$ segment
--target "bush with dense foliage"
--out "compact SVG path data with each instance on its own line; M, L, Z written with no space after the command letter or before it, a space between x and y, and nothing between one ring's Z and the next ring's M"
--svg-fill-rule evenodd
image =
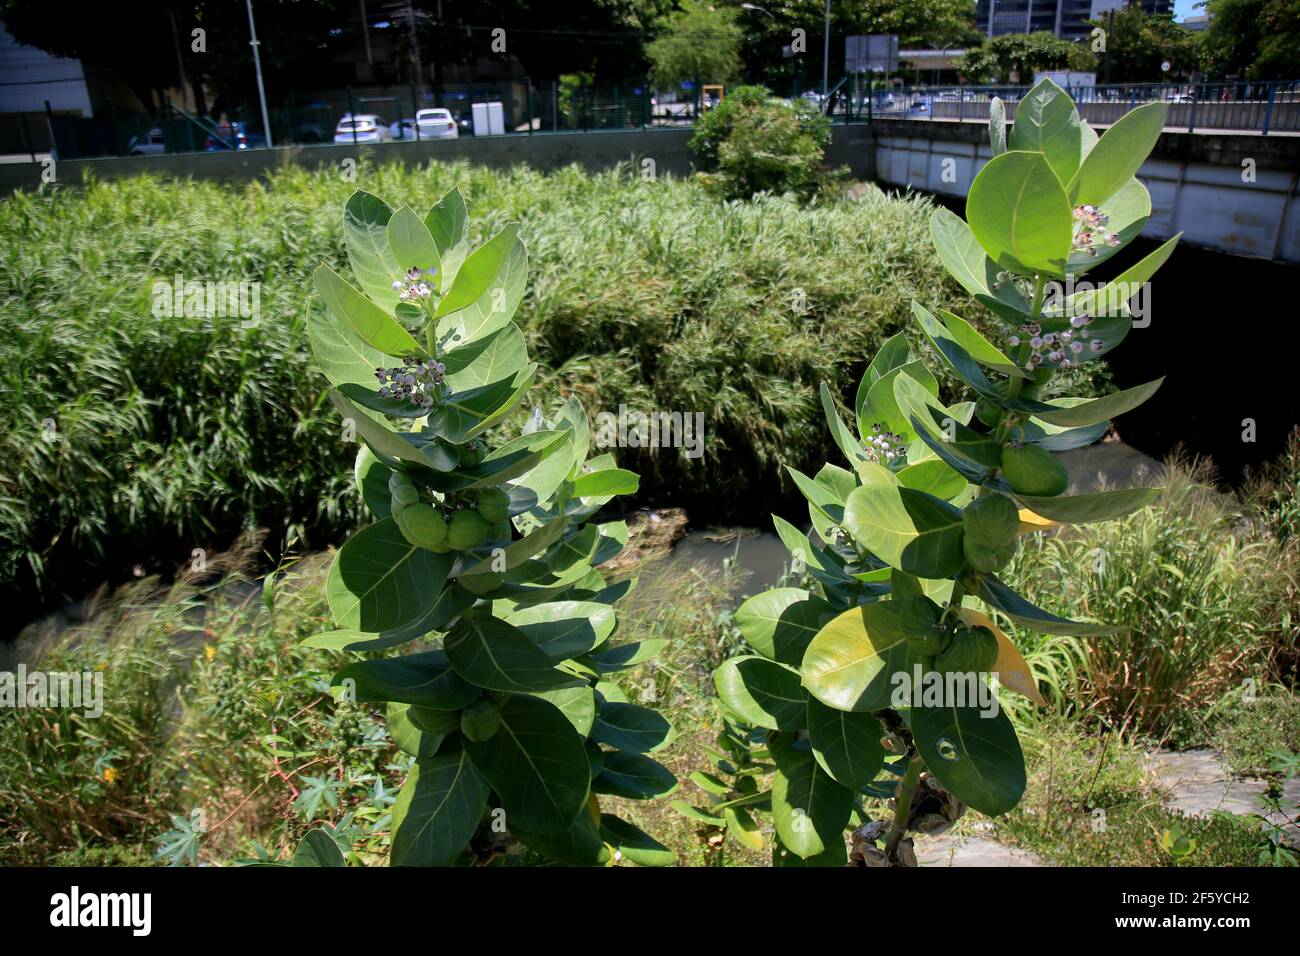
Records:
M719 105L705 113L698 122L690 144L707 187L729 199L750 199L756 192L791 193L805 198L815 192L822 176L821 165L824 151L831 141L830 120L802 99L789 102L775 98L765 87L745 86L731 90Z
M479 212L475 242L506 219L518 219L534 273L518 318L541 369L529 399L554 409L576 393L591 412L629 409L704 412L707 455L691 460L680 450L618 449L643 476L643 491L675 496L685 506L706 501L713 520L756 515L783 494L778 461L806 462L826 453L815 390L818 380L844 385L861 367L837 354L865 355L905 322L908 298L957 303L926 251L927 199L891 198L870 187L859 198L806 207L778 197L742 205L718 204L691 182L568 169L552 175L435 164L417 171L361 168L357 184L334 174L284 170L264 184L224 185L143 178L17 195L0 203L0 535L0 594L15 607L79 592L136 565L171 572L199 547L213 554L250 527L267 527L273 553L285 541L321 548L355 523L360 514L320 381L309 372L304 303L314 262L344 263L334 213L358 185L428 203L457 184ZM153 316L152 284L184 280L260 280L260 319Z

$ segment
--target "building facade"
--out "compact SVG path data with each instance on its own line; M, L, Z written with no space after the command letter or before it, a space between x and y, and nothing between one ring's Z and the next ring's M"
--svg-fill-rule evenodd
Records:
M1129 5L1129 0L977 0L977 25L989 37L1045 31L1071 41L1085 39L1090 33L1089 20L1097 19L1109 10L1122 8ZM1132 0L1149 14L1168 14L1173 12L1173 0Z

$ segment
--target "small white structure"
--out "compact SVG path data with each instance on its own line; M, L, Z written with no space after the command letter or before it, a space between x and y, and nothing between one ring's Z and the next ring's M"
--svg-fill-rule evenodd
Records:
M500 101L486 103L472 103L472 119L475 136L498 135L504 134L504 119L503 106Z

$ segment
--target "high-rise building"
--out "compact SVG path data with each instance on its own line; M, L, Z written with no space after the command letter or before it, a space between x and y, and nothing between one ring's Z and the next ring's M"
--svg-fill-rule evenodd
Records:
M1091 29L1087 21L1097 19L1107 11L1137 5L1150 14L1158 13L1167 14L1173 12L1173 0L977 0L977 25L988 37L1046 31L1068 40L1082 40L1090 34Z

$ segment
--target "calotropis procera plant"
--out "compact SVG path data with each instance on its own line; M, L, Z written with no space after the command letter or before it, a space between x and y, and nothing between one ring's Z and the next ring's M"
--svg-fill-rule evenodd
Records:
M635 492L638 478L605 454L590 458L589 422L580 403L571 398L550 423L536 410L518 435L491 449L483 436L519 406L534 378L523 335L512 319L524 293L528 257L512 223L471 249L464 198L454 189L423 216L357 191L344 208L344 239L356 287L325 264L317 269L308 329L315 360L333 388L329 396L360 443L355 480L374 521L342 545L327 575L327 600L336 629L310 637L309 646L363 653L333 678L338 691L362 702L386 702L390 733L414 763L393 809L392 864L445 865L523 859L520 844L548 861L596 865L621 856L647 865L672 862L672 853L631 824L600 809L599 794L642 800L667 794L677 786L672 774L647 754L668 742L673 730L659 714L631 703L607 675L653 657L662 642L615 644L615 602L633 583L609 585L597 567L621 551L629 535L624 522L587 523L613 496Z
M958 315L912 306L924 340L975 400L946 406L936 378L899 334L888 341L866 370L855 399L856 434L842 419L825 384L820 393L833 437L848 466L827 464L813 477L790 470L808 502L813 536L776 517L777 531L811 581L808 588L781 587L755 596L739 608L735 618L754 654L727 660L714 676L721 700L739 718L768 730L767 747L776 765L770 788L779 862L844 863L844 830L857 815L852 857L864 865L916 865L909 831L934 832L956 820L965 805L994 816L1017 806L1027 782L1022 752L1011 723L991 695L988 680L1043 703L1028 666L996 622L998 616L1046 633L1091 636L1107 633L1104 625L1062 619L1018 595L997 576L1015 554L1018 536L1056 525L1116 518L1145 506L1156 493L1150 488L1067 495L1067 471L1054 453L1095 443L1111 418L1136 406L1156 391L1158 381L1094 399L1042 397L1057 370L1100 359L1123 339L1133 322L1127 302L1171 254L1177 236L1097 290L1078 284L1068 296L1060 288L1117 252L1140 232L1151 211L1148 193L1135 174L1163 129L1164 105L1136 108L1100 137L1079 119L1070 97L1046 80L1020 101L1008 141L1003 103L992 101L992 157L970 186L966 220L940 208L931 220L933 242L944 265L986 313L990 339ZM872 821L861 797L891 795L892 817Z

